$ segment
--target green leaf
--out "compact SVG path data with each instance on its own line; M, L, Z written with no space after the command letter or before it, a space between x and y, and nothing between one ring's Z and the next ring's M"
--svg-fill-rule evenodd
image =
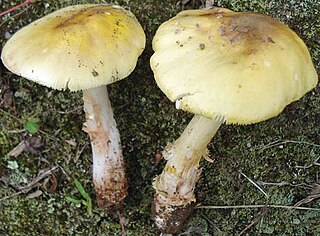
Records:
M24 124L24 129L28 131L29 133L34 134L39 130L40 125L38 124L39 120L40 119L30 117Z
M81 204L83 200L79 200L71 197L66 197L66 200L73 203L77 204Z
M87 212L89 216L92 216L93 212L92 211L92 203L91 198L89 199L87 199Z
M79 181L75 179L74 182L76 187L79 191L82 196L87 200L89 199L91 200L90 196L89 195L84 189L82 185Z
M88 202L85 200L83 200L81 201L83 205L88 206Z
M76 187L84 199L79 200L72 197L66 197L66 200L70 201L70 202L78 204L82 204L87 207L87 212L90 217L93 213L92 212L92 201L90 196L84 189L82 185L78 180L74 179L74 183Z

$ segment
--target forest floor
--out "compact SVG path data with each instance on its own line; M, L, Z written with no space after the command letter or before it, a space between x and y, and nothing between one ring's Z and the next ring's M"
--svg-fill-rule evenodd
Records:
M38 85L11 73L0 64L0 235L123 235L117 213L106 213L96 205L92 180L92 165L90 141L88 135L82 131L84 116L81 92L57 91ZM245 126L223 125L208 147L213 163L202 160L202 175L195 189L198 204L202 206L247 206L240 209L195 209L187 228L179 235L320 235L320 210L320 194L320 141L320 100L319 86L298 101L291 104L277 117L257 124ZM178 1L145 0L101 1L39 0L0 19L0 45L4 45L8 38L23 26L49 13L66 6L83 3L111 3L121 5L134 13L145 30L147 37L147 45L133 73L127 78L109 86L110 97L121 136L129 181L129 194L121 211L127 235L160 235L151 218L151 208L154 191L152 187L153 178L163 170L166 161L156 164L155 159L168 143L176 139L186 126L192 115L176 109L156 85L148 61L152 53L151 40L160 24L174 16L183 9L195 9L203 6L201 1L188 0ZM249 11L267 14L282 21L295 31L305 42L309 49L318 74L320 70L320 2L312 0L219 0L214 2L215 6L228 8L235 11ZM88 214L86 205L68 202L66 197L83 198L74 184L74 179L78 180L93 200L93 215ZM304 206L306 210L267 207L253 208L248 205ZM0 4L1 11L22 2L17 0L2 0ZM29 132L32 127L38 130L33 134Z

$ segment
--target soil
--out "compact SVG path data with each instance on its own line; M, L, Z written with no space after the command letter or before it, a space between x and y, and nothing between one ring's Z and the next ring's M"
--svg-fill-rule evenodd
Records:
M84 115L81 92L55 91L28 81L10 72L0 64L0 235L122 235L121 227L117 213L108 213L99 208L95 200L92 177L92 164L89 136L82 130ZM195 191L198 204L203 206L269 205L293 206L297 203L306 210L274 208L210 209L195 209L186 227L180 231L182 235L320 235L319 165L320 147L320 99L318 86L298 101L290 105L278 117L253 125L243 126L223 125L208 147L212 163L202 160L202 174ZM147 35L147 45L133 73L127 78L109 86L110 98L120 132L127 172L129 189L121 213L127 235L161 235L152 221L151 210L154 192L152 186L153 178L160 173L166 160L154 161L155 155L159 155L166 145L176 139L186 126L192 115L176 109L155 84L149 62L152 51L151 40L159 25L177 14L180 10L200 8L204 1L119 0L114 3L131 10L139 20ZM214 0L215 6L228 8L235 11L249 11L267 14L285 23L304 40L309 49L318 74L320 70L320 3L313 0L281 0L277 1L257 0ZM49 13L66 6L90 2L70 0L39 0L0 19L0 45L4 45L8 38L25 25ZM65 198L84 199L74 184L74 179L78 180L93 200L93 215L88 214L85 204L69 202ZM2 0L0 5L2 11L22 2L17 0ZM23 141L28 145L15 157L9 154ZM41 175L42 171L56 166L54 181L52 175ZM89 3L109 3L111 2L94 0ZM32 182L32 188L22 188ZM32 145L31 140L37 140L37 145Z

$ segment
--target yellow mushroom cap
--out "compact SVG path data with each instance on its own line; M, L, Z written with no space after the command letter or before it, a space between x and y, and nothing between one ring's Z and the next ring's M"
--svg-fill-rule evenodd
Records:
M126 77L132 72L135 67L138 57L142 52L145 46L145 34L140 24L132 13L118 6L99 4L89 4L87 5L77 5L64 8L50 14L36 21L21 29L11 37L3 48L1 57L4 64L10 71L40 84L57 89L64 89L68 88L73 91L95 87L112 83Z
M190 10L181 12L177 16L162 24L157 31L153 41L153 48L155 52L151 59L151 67L158 85L171 101L176 101L176 105L184 110L211 118L216 117L223 119L227 123L246 124L259 122L277 115L290 103L300 98L307 92L316 86L318 79L310 55L306 46L303 42L295 33L282 23L268 16L248 12L238 13L225 9L217 8L209 10Z

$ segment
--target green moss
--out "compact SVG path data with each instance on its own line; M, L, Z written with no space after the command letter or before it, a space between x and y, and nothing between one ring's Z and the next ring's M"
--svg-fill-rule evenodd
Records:
M64 169L57 172L58 186L54 193L48 193L41 184L32 190L40 189L43 193L39 198L27 199L25 193L0 202L0 235L121 235L121 228L117 214L108 214L99 209L94 201L92 218L86 215L86 208L67 202L64 198L74 193L73 177L79 179L94 200L95 199L91 177L91 155L89 137L81 130L84 117L82 106L81 93L75 93L54 91L35 84L3 70L0 82L14 92L20 92L14 99L16 109L0 106L3 110L20 119L34 115L39 118L40 129L46 133L31 134L12 132L22 129L22 124L11 117L0 111L0 198L18 192L15 188L7 183L11 173L7 166L7 160L18 161L21 171L28 169L28 177L35 175L42 169L59 164ZM280 116L259 124L247 126L223 126L208 147L214 163L202 162L203 172L196 190L198 202L204 205L278 204L292 205L310 194L310 188L294 186L298 184L315 185L320 166L303 169L295 167L311 164L320 154L320 147L311 144L319 144L320 122L319 87L288 107ZM148 39L146 49L140 58L136 69L128 78L109 87L110 95L120 132L126 160L129 180L129 195L121 215L128 221L126 228L127 235L160 235L150 219L153 190L151 184L154 177L160 173L165 163L156 166L153 159L156 152L179 136L192 115L175 109L173 104L165 98L154 82L152 72L149 67L149 59L152 54L151 39L159 25L173 16L182 9L193 9L202 5L202 1L189 1L184 6L176 5L177 1L143 0L113 2L130 9L136 15L146 32ZM265 13L277 18L287 24L303 38L309 48L318 72L320 71L320 48L319 39L320 31L319 4L312 0L271 1L259 0L251 1L223 0L215 1L216 5L238 11L251 11ZM270 209L261 220L247 231L249 235L301 235L320 234L319 212ZM214 210L196 209L189 224L190 235L234 235L240 232L256 218L262 209ZM0 44L5 45L5 35L13 33L30 22L61 7L87 1L59 1L49 0L36 2L14 17L6 16L2 18L0 30ZM25 152L16 158L6 156L12 149L23 140L28 140L32 137L39 137L44 146L35 152ZM272 182L276 183L286 181L293 186L262 186L269 196L268 199L242 175L240 171L255 181ZM287 143L267 148L267 145L278 140L294 140L302 143ZM21 2L4 0L0 4L2 10ZM304 206L320 208L319 202L314 201ZM67 140L75 140L76 146L68 145ZM89 1L97 3L101 1Z

